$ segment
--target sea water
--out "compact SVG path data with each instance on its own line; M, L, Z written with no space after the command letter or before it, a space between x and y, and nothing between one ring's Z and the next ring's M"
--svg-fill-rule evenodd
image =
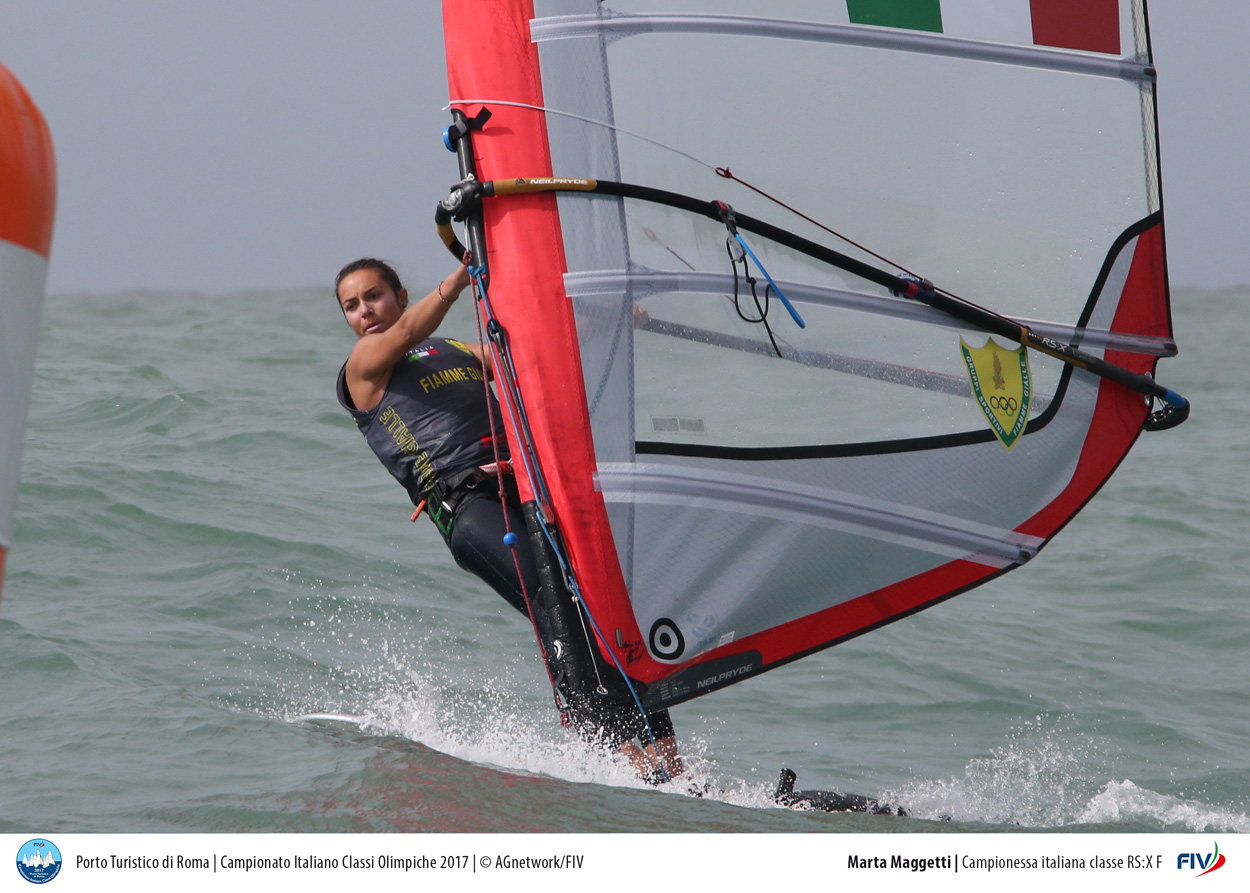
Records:
M1250 387L1248 289L1173 295L1180 357L1160 364L1163 382L1193 399L1193 417L1179 430L1145 435L1094 501L1029 566L916 616L672 711L690 770L685 779L657 790L639 783L619 761L583 747L560 727L530 627L485 586L455 566L430 522L408 523L411 507L333 399L334 378L353 341L327 289L220 295L148 294L50 296L45 305L12 549L0 607L0 832L566 831L1250 831L1250 606L1244 574L1250 567L1250 428L1239 410ZM833 788L887 797L908 806L915 820L797 812L770 805L781 767L796 769L800 788ZM443 331L472 341L479 337L466 301Z

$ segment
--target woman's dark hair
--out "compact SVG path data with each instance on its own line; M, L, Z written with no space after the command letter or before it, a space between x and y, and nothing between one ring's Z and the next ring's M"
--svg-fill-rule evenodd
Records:
M378 271L397 296L402 289L401 281L393 268L384 261L373 258L362 258L348 264L341 269L335 280L335 286L336 302L339 297L338 289L343 279L352 274L359 271L369 269Z

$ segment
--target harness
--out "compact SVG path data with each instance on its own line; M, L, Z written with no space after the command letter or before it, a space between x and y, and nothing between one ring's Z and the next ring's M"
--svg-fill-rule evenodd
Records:
M511 464L505 460L485 466L468 468L435 482L418 505L411 518L415 522L423 510L427 513L445 540L450 539L456 517L460 509L471 500L482 497L500 500L500 491L483 485L495 480L499 473L512 474Z

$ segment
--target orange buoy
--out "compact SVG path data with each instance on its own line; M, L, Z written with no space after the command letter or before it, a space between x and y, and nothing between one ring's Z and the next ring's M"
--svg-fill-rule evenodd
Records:
M45 288L55 208L55 161L50 133L45 120L19 81L4 65L0 64L0 585L13 527L21 456L36 349L36 341Z

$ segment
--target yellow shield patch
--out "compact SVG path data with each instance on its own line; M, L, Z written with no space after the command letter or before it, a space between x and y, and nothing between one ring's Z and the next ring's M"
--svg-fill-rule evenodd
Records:
M1027 350L1022 346L1012 351L998 345L991 337L983 348L971 348L961 337L961 349L975 396L994 433L1008 450L1012 449L1026 426L1031 396L1031 381Z

